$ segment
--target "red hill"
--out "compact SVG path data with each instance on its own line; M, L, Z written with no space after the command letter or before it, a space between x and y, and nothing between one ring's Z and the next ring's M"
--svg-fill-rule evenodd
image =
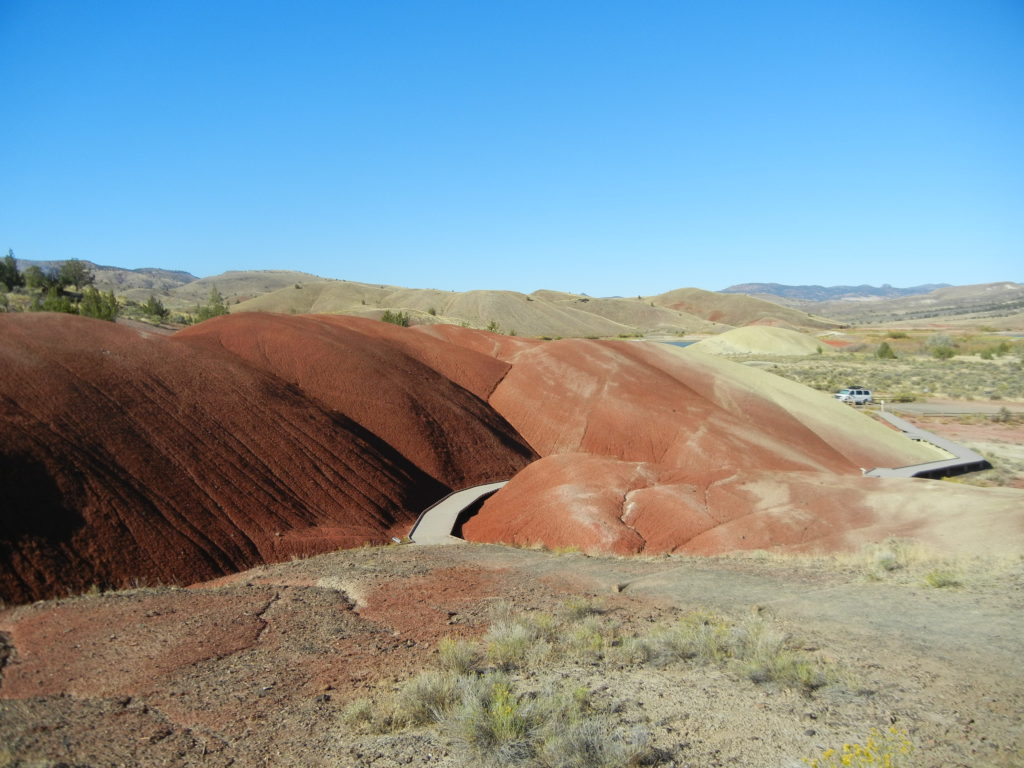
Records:
M272 560L386 539L392 532L405 532L420 509L448 491L448 485L429 476L378 434L318 398L311 398L267 364L290 337L264 334L268 357L255 366L202 334L158 336L75 316L40 314L0 314L0 483L6 497L0 512L0 598L18 602L83 590L94 584L122 586L134 581L188 584ZM477 398L413 356L394 351L359 358L358 338L338 327L346 343L333 347L325 337L301 351L282 370L309 385L317 376L302 374L300 360L334 378L337 389L406 425L419 418L444 435L446 449L438 452L437 463L449 478L486 477L489 471L509 472L528 462L532 455L506 423ZM221 322L225 340L279 325L248 315L243 322ZM383 386L390 380L360 378L374 362L385 367L401 366L406 380L397 391ZM490 380L467 364L466 376L485 389ZM439 369L465 359L463 351L453 347L454 355L436 363ZM320 355L339 357L333 367L316 367ZM442 396L454 401L446 410L436 405ZM365 346L381 343L363 334ZM489 360L491 374L504 368ZM463 432L476 442L460 443ZM441 353L431 347L420 357Z
M458 488L509 478L536 456L501 416L488 406L485 400L510 367L499 360L393 324L346 316L299 316L247 313L214 319L176 335L181 342L228 351L300 388L302 392L332 411L340 412L373 432L424 471L447 486Z

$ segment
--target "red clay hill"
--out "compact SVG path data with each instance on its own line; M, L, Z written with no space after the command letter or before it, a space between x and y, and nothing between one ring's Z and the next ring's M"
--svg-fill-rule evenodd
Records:
M985 489L928 481L863 479L861 469L933 461L939 454L827 396L767 373L697 352L635 341L525 340L452 326L403 328L360 318L243 313L215 319L169 337L70 315L0 314L0 599L16 603L102 585L196 582L270 561L404 535L420 510L452 489L512 477L461 529L468 539L619 552L719 552L749 548L849 548L868 538L904 534L981 551L994 541L1006 547L1024 547L1024 491Z
M418 335L406 334L413 344L392 340L380 323L355 324L370 331L361 335L343 324L251 315L223 318L195 332L166 337L75 316L42 314L0 314L0 484L5 496L0 512L0 599L19 603L99 586L195 582L270 561L374 541L405 532L420 510L449 491L449 484L505 478L534 459L533 452L485 402L438 371L445 370L485 394L508 366L452 345L445 349ZM254 364L228 350L234 338L260 339L268 353ZM419 423L440 437L428 446L419 432L405 440L400 432ZM361 400L367 405L360 408L340 408Z
M491 352L513 366L490 396L490 402L543 457L518 475L461 528L469 540L579 547L586 550L622 553L683 551L705 554L754 548L847 549L893 534L917 536L939 546L975 550L1024 546L1024 496L1014 490L973 488L920 480L883 481L862 477L862 468L903 466L943 458L934 448L916 443L829 397L767 373L698 352L635 342L566 340L547 343L496 345ZM479 339L464 332L448 332L448 339L484 351Z
M486 399L511 366L489 356L388 323L347 316L290 316L255 313L216 318L175 335L177 340L215 350L226 350L298 387L306 396L367 428L432 477L450 488L461 488L510 477L536 456L504 419L487 404Z

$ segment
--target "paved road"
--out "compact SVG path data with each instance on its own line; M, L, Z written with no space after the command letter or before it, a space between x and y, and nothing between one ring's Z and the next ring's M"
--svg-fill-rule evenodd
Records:
M1017 403L982 403L966 401L941 401L937 402L885 403L885 410L901 413L927 415L994 415L1003 407L1013 413L1024 413L1024 405Z
M494 493L509 482L502 481L477 486L451 493L422 512L410 532L409 537L414 544L451 544L460 543L464 540L451 535L460 513L480 499Z
M938 478L991 468L991 464L982 456L969 448L960 444L921 429L889 412L881 411L878 415L900 430L911 439L930 443L952 455L950 459L896 468L874 468L864 474L870 477L927 477Z

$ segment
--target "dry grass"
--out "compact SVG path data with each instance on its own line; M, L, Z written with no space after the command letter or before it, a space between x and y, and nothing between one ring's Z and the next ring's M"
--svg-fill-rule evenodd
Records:
M758 614L734 622L718 614L698 610L684 615L671 625L656 626L646 633L623 636L621 626L606 615L598 604L573 599L555 614L512 614L506 602L493 607L498 618L478 642L447 639L438 644L438 670L424 671L403 684L391 703L390 723L400 727L420 727L439 724L479 762L490 765L574 766L600 768L638 764L642 760L657 762L645 730L618 728L612 712L595 704L590 689L572 681L581 679L568 670L651 668L653 674L666 667L697 663L715 665L732 676L809 693L836 677L816 658L793 648L787 635ZM346 721L353 723L388 722L364 702L357 702L346 713Z
M770 363L762 369L821 391L832 392L854 383L866 386L874 391L876 400L920 399L939 396L961 399L1024 399L1024 364L1018 356L1008 356L987 360L976 357L956 357L946 360L939 360L929 357L904 357L894 360L880 360L872 355L847 353L836 356L807 357L757 356L757 360Z
M981 589L1012 580L1024 578L1024 556L1011 554L978 555L952 554L938 550L913 539L890 537L880 542L869 544L854 552L819 554L757 550L721 556L723 560L737 560L750 559L848 573L855 579L906 586L919 586L927 583L926 575L934 571L957 574L958 586Z

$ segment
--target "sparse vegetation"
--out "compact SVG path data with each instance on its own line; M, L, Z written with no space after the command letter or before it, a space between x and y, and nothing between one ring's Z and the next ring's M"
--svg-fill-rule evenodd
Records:
M936 396L958 399L1024 399L1024 364L1014 355L1009 354L999 359L987 360L971 357L958 356L951 359L941 359L903 355L899 359L880 361L873 355L866 357L848 355L820 358L813 356L796 358L758 356L756 360L771 364L764 369L821 391L833 392L852 383L862 384L872 389L876 401L907 402Z
M495 620L480 641L446 638L437 645L438 669L423 671L400 687L393 701L372 705L361 699L346 709L345 721L355 725L377 723L381 728L438 726L485 765L578 766L594 768L658 763L645 727L626 728L614 719L615 702L597 698L587 685L574 685L564 671L555 677L548 672L554 662L584 669L592 665L618 670L647 666L659 670L684 664L717 665L728 673L762 684L793 688L808 694L835 679L835 674L815 657L792 647L785 633L759 614L735 622L717 614L697 610L683 615L674 624L657 626L644 634L623 636L619 625L606 616L599 602L581 598L568 600L558 613L515 613L507 602L494 605Z

